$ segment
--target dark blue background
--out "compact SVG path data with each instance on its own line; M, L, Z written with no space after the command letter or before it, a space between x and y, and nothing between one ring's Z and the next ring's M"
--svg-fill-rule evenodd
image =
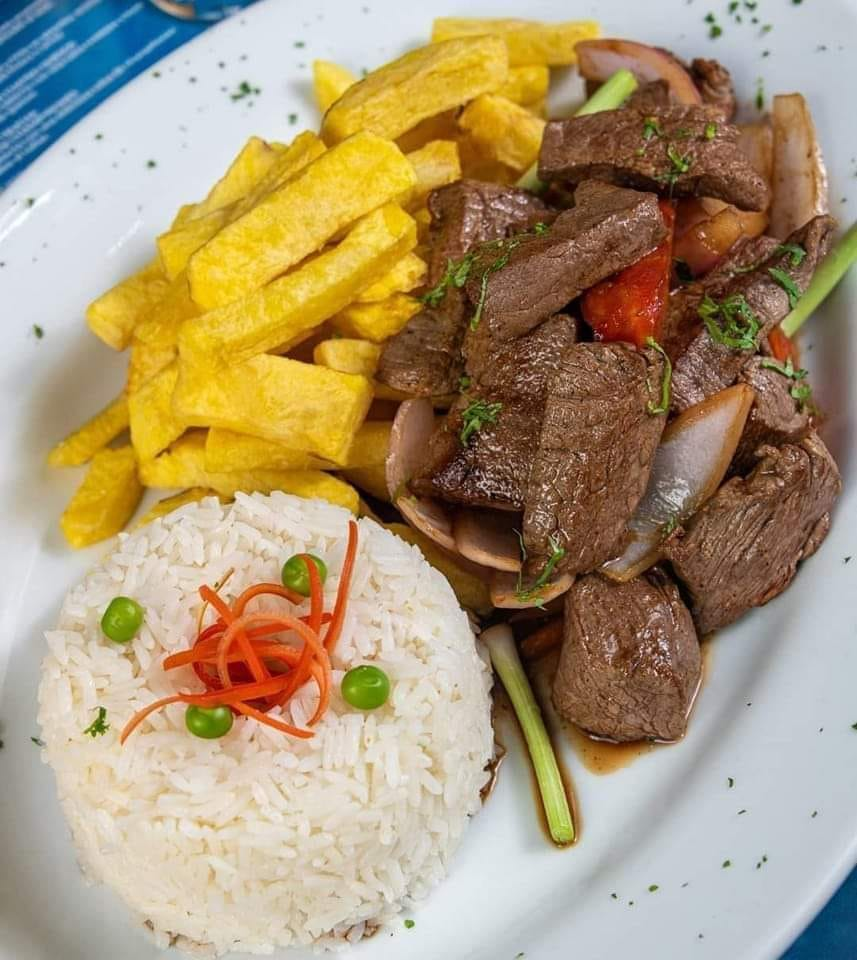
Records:
M36 97L8 115L3 111L4 93L8 104L10 88L23 71L17 71L0 82L0 185L7 183L30 163L40 151L120 86L204 29L205 25L187 23L167 17L141 0L0 0L0 30L23 10L46 10L35 21L0 46L0 65L44 33L47 26L71 18L45 56L70 43L82 43L98 29L125 14L121 26L101 39L82 55L35 87ZM783 960L855 960L857 956L857 874L856 870L818 918L785 955ZM21 123L26 114L43 111L71 92L90 90L101 78L110 76L114 70L115 75L88 100L71 109L68 114L44 130L46 142L3 170L3 143L15 123Z

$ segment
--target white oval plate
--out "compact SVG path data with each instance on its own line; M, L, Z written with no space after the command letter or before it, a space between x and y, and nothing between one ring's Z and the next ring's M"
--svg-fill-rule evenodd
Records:
M495 795L473 823L446 882L416 914L412 930L397 924L356 949L365 958L502 960L634 956L640 960L687 958L774 958L809 920L857 858L857 722L854 592L857 587L857 506L854 378L857 344L848 310L857 296L856 276L845 284L811 323L803 344L821 403L829 413L824 432L846 478L831 534L785 595L717 638L710 672L685 743L653 752L610 777L593 777L570 756L583 818L582 842L564 853L547 846L534 815L528 771L519 755L506 763ZM48 471L43 461L50 444L115 394L126 363L89 334L82 319L86 302L150 256L153 239L180 203L202 195L250 132L281 140L318 121L308 93L312 58L333 58L357 69L374 66L429 36L431 14L395 0L276 2L268 0L197 39L109 100L47 152L0 200L0 283L4 338L0 370L3 531L0 540L0 737L0 959L5 960L144 960L158 953L128 922L126 910L108 891L84 887L60 813L53 780L33 742L42 631L54 621L63 594L100 552L73 553L62 544L56 521L80 474ZM705 5L674 0L656 5L614 0L587 2L473 0L450 13L561 18L598 16L607 32L668 46L683 55L717 55L732 69L749 109L761 76L767 92L801 90L809 97L829 162L834 212L848 222L857 208L857 132L842 92L857 89L857 9L846 0L804 5L759 3L759 15L772 29L719 14L723 36L709 40ZM261 88L259 96L233 101L229 95L243 80Z

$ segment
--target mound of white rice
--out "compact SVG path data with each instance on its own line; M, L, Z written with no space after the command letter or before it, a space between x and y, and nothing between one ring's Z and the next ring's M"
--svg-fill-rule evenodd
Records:
M476 651L469 624L445 579L425 562L419 552L368 519L360 522L359 550L344 629L334 657L335 694L313 740L297 740L241 717L222 740L200 740L186 731L182 703L153 714L121 748L117 738L126 721L144 705L178 690L201 688L189 667L164 673L163 656L193 643L200 604L196 590L236 568L222 593L229 599L258 580L277 581L284 558L306 549L327 562L326 609L332 609L345 547L348 513L325 503L276 494L240 496L226 508L213 499L186 506L133 534L121 536L114 552L66 597L57 629L48 633L39 697L45 756L55 771L62 803L88 879L112 886L163 944L210 944L215 951L269 952L276 946L357 940L441 881L470 814L477 812L493 744L489 704L490 673ZM346 704L338 693L345 669L364 662L376 662L391 677L391 697L383 708L363 714ZM133 597L146 609L145 625L127 649L104 640L98 624L106 606L117 594ZM303 726L316 704L315 686L309 683L288 706L285 718ZM102 705L107 710L108 733L94 738L84 734ZM267 609L282 603L274 598L259 598L250 609Z

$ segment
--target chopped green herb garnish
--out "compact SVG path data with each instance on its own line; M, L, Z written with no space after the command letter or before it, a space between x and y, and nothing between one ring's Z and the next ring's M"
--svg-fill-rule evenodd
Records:
M693 282L693 274L687 261L681 258L674 258L673 262L676 276L680 283L685 284Z
M790 310L795 308L800 298L801 294L799 289L790 275L781 269L773 267L768 269L769 274L782 288L787 293Z
M757 340L760 329L760 323L742 294L734 294L719 303L706 294L698 308L698 314L703 321L711 339L733 349L748 350L755 350L758 345Z
M478 431L484 426L494 424L503 408L503 404L499 402L489 403L483 400L475 400L466 407L462 413L462 428L460 434L461 443L466 446L472 435Z
M38 339L42 339L44 336L44 329L38 324L33 324L32 328L34 336Z
M295 41L293 45L296 48L301 49L305 47L306 45L304 41Z
M519 601L524 602L532 600L538 596L543 587L547 585L557 565L565 555L566 550L560 546L553 534L548 540L551 553L542 570L536 579L530 587L523 588L522 573L519 573L515 596Z
M472 382L472 378L467 375L463 375L459 378L459 382L458 384L460 393L466 391L470 386Z
M714 139L717 133L717 124L713 122L706 123L704 134L706 140L710 140Z
M475 252L471 252L458 262L448 259L444 274L435 286L421 298L423 303L432 307L437 307L443 299L450 285L460 289L467 282L475 257Z
M404 920L404 927L407 929L412 929L415 925L415 921L409 918Z
M667 183L672 188L678 180L680 176L688 172L694 160L690 154L683 155L679 153L674 144L670 144L667 148L667 155L672 165L671 169L667 172L656 177L657 180Z
M722 28L717 24L715 23L710 26L709 31L709 38L714 39L719 38L722 34Z
M785 254L789 254L791 267L798 267L803 261L807 255L806 249L799 244L791 243L785 243L777 246L772 252L771 256L781 256Z
M731 0L728 7L729 13L735 13L740 5L740 0Z
M758 111L761 112L764 110L765 101L764 86L764 80L760 76L757 80L757 87L755 97L755 104Z
M550 228L549 224L542 222L536 222L533 227L533 233L537 236L541 236L549 232Z
M31 197L27 197L26 199L25 197L25 205L28 209L29 208L33 207L35 203L35 198Z
M291 125L295 125L298 121L298 113L288 113L288 123Z
M88 735L93 738L104 735L110 728L110 724L106 723L107 711L103 706L99 706L96 719L83 731L84 735Z
M618 900L618 896L617 893L613 892L612 894L611 892L611 898L615 900Z
M257 95L261 92L261 88L252 85L246 81L242 81L234 92L230 95L230 99L234 101L240 100L252 95Z
M149 159L146 163L146 167L149 169L153 169L157 166L157 162L153 159Z
M801 412L805 407L811 403L812 393L812 387L807 383L802 383L791 386L790 395L796 402Z
M662 540L666 540L675 530L679 524L679 517L677 513L670 516L668 520L665 523L661 525L661 534Z
M647 412L652 415L658 415L667 413L669 409L671 396L671 387L672 365L669 357L660 344L652 337L647 337L646 344L660 354L664 361L664 371L661 386L661 396L660 403L656 404L649 400L647 404Z
M662 137L663 134L656 117L645 117L643 125L643 132L642 136L645 141L649 141L656 137Z
M657 884L651 884L648 888L648 892L652 893L657 891L659 889L659 885Z
M731 860L727 859L725 860L724 860L722 864L722 868L728 868L732 866L732 864Z
M742 815L747 813L747 812L746 808L743 808L737 812L737 815Z
M39 747L44 747L45 745L44 741L40 737L31 736L30 741Z
M731 776L727 778L727 782L729 787L730 788L734 787L735 779Z

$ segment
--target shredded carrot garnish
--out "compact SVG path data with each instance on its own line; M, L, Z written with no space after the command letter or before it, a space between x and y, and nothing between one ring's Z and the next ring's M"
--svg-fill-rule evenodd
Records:
M296 607L304 603L305 597L276 583L258 583L246 589L230 604L219 594L230 575L226 575L215 587L202 586L199 591L203 604L197 627L197 637L191 648L166 657L162 664L166 671L190 665L205 689L197 692L181 692L155 701L133 715L120 734L120 744L151 714L176 702L203 707L228 706L232 711L294 737L306 740L315 734L268 714L275 706L284 709L294 695L310 680L317 686L318 703L307 725L312 728L322 717L330 704L332 685L331 655L342 630L357 550L358 526L353 520L349 524L347 545L332 613L324 611L323 585L317 566L307 554L300 555L307 567L310 585L310 613L299 616L292 612L271 611L245 612L249 602L259 596L277 596ZM214 622L202 629L204 614L209 605L217 615ZM327 629L322 639L321 630L326 624Z

